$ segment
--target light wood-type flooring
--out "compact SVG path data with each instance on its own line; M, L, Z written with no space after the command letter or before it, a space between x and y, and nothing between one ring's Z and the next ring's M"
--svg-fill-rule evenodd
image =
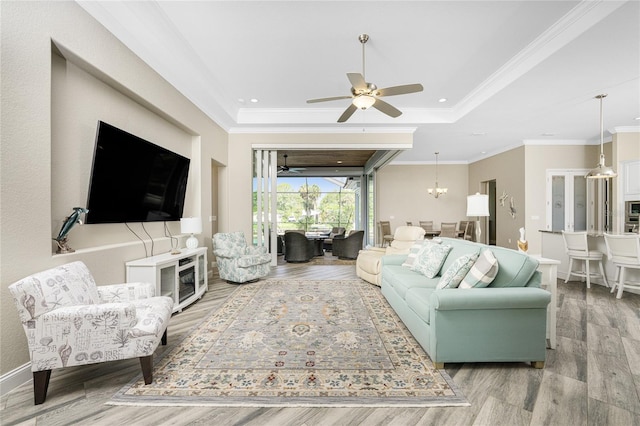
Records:
M534 369L523 363L446 364L445 369L471 403L470 407L412 408L235 408L105 406L111 396L140 372L138 360L129 360L53 371L46 403L34 407L31 383L25 384L0 399L0 424L49 425L81 424L86 425L336 425L566 425L640 425L640 296L627 293L618 301L606 288L596 285L587 291L583 283L558 281L558 346L556 350L548 350L545 369ZM214 276L209 283L209 290L202 299L172 318L168 331L169 344L157 351L166 351L213 309L217 308L236 287ZM355 266L314 266L303 264L281 264L271 272L270 278L355 279Z

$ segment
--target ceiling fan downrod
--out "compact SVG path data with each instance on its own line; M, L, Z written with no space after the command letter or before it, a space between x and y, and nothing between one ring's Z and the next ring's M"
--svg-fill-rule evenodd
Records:
M362 75L364 79L365 77L365 45L369 39L369 36L366 34L360 34L357 39L361 42L362 46Z

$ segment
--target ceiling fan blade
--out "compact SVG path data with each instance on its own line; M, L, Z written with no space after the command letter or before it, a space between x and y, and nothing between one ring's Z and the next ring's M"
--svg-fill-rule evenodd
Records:
M338 119L337 122L341 123L347 121L353 114L357 109L356 105L350 104L349 106Z
M385 114L395 118L401 115L402 113L401 111L389 104L385 102L380 99L376 99L375 103L372 106Z
M377 90L376 95L379 96L389 96L419 92L423 91L423 86L420 84L406 84L408 85L403 85L390 87Z
M362 74L358 73L347 73L347 76L352 86L355 90L361 90L363 91L367 89L367 84Z
M308 103L313 103L330 101L346 99L350 99L353 97L351 96L338 96L334 97L330 97L324 98L312 99L305 101Z

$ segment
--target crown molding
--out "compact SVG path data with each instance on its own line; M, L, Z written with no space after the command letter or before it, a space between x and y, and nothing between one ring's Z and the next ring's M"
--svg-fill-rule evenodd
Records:
M640 133L640 126L619 126L617 127L612 128L614 129L609 129L610 134L623 133Z
M247 124L319 124L336 123L338 117L344 112L344 108L245 108L238 109L237 120L238 125ZM368 111L356 111L355 113L344 126L353 125L390 124L421 124L444 123L453 123L455 114L452 108L404 108L402 116L395 118L390 117L370 107Z
M366 128L356 127L233 127L229 129L229 134L320 134L407 134L413 134L418 129L415 127L370 127Z
M582 139L526 139L522 141L524 146L545 146L568 145L586 145L590 144L589 141Z

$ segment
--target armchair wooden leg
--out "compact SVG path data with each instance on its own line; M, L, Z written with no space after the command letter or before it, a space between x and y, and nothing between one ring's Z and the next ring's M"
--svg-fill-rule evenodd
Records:
M148 356L142 357L139 358L142 370L144 381L146 385L153 383L153 355Z
M545 361L532 361L531 364L532 367L536 369L540 369L544 368Z
M166 345L167 343L167 330L166 328L162 336L161 341L162 345Z
M39 405L45 402L49 383L51 374L51 370L46 370L40 371L33 372L34 399L34 404Z
M444 362L434 362L433 364L435 369L444 369Z

